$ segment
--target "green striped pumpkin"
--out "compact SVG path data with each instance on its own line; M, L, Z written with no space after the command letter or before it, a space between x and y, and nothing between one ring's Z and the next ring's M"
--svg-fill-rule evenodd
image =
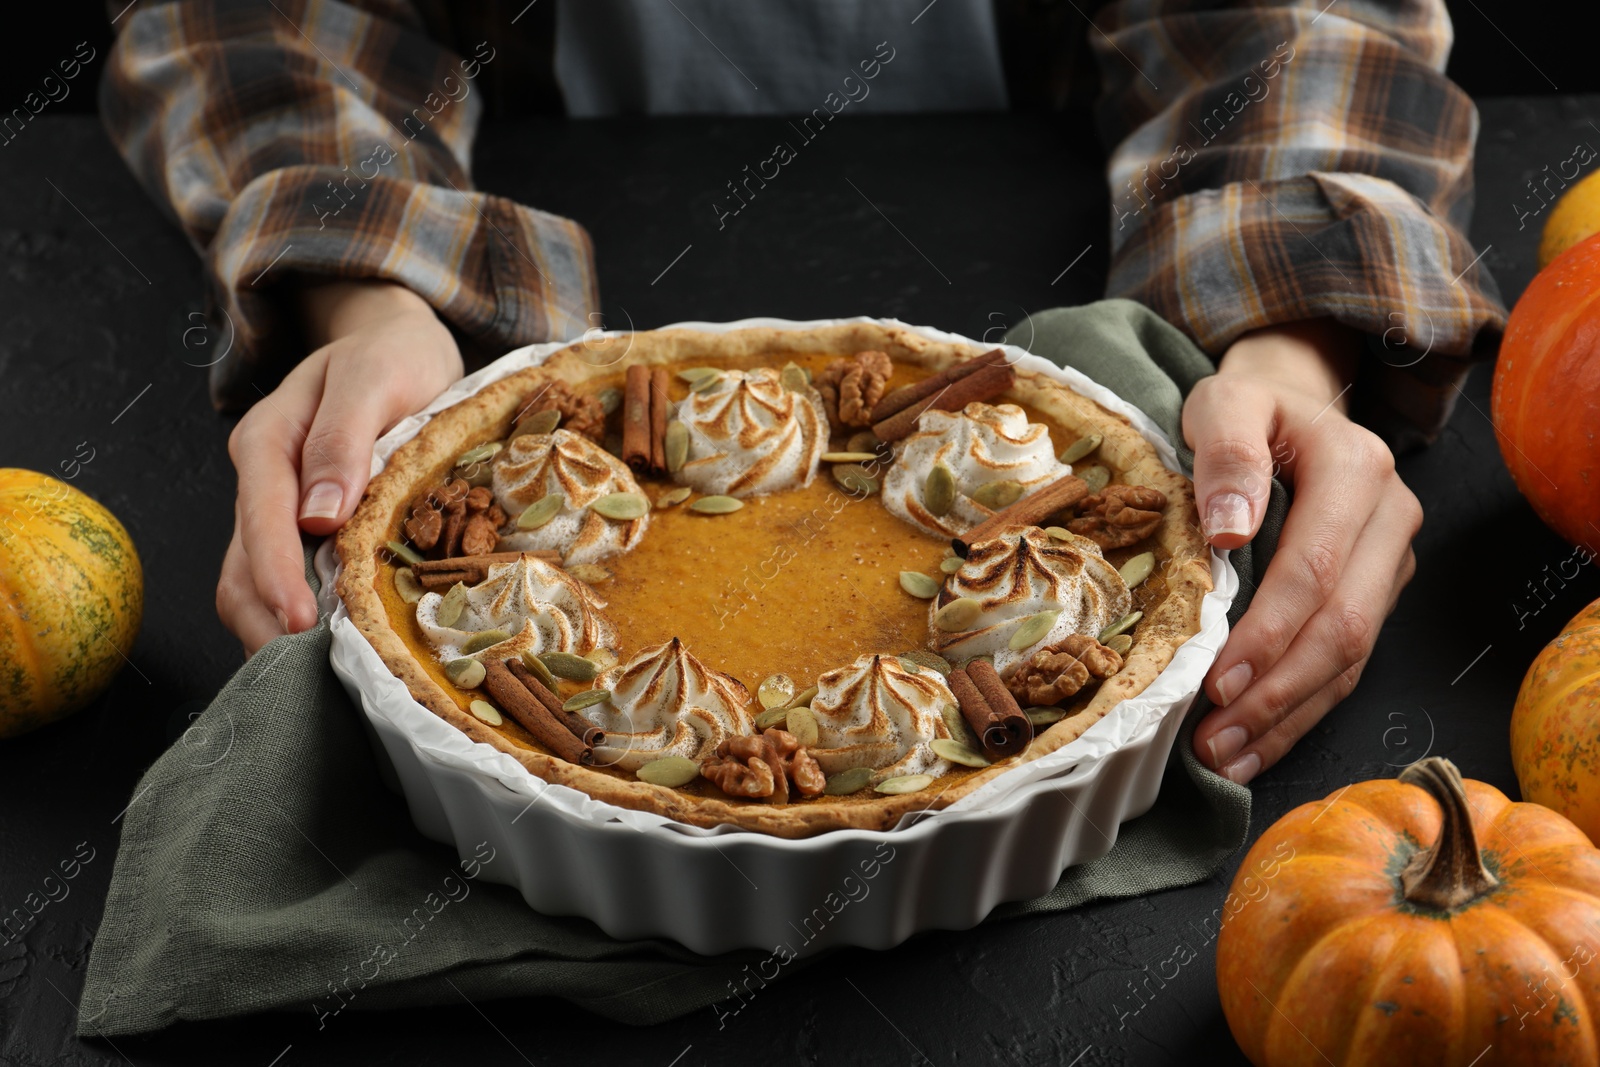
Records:
M96 699L127 660L139 628L143 603L142 567L133 544L122 524L98 502L66 483L38 472L0 467L0 738L16 736L76 711Z

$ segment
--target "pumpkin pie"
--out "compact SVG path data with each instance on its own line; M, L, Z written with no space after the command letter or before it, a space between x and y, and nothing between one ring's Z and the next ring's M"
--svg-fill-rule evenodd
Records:
M1017 368L998 351L927 338L902 326L856 323L809 329L663 330L584 340L488 385L431 418L374 479L335 543L343 565L337 587L353 622L418 701L473 739L514 756L532 774L610 803L705 827L726 824L789 838L843 828L890 829L908 812L944 807L1011 769L1070 743L1121 701L1143 691L1199 627L1201 599L1213 586L1190 485L1127 420L1044 373Z

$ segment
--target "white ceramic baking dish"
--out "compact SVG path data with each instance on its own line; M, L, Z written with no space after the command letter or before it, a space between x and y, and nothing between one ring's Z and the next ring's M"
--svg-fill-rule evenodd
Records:
M547 914L584 916L618 939L666 937L705 955L751 947L789 958L841 945L888 948L923 930L971 928L997 904L1047 893L1067 867L1102 856L1113 846L1121 822L1146 812L1155 800L1176 733L1227 633L1226 614L1239 585L1225 552L1212 555L1214 590L1202 603L1201 627L1143 694L1123 702L1071 744L1007 773L942 811L915 813L890 831L839 830L795 841L724 827L708 830L597 801L583 793L536 778L509 755L471 740L415 701L354 626L333 590L337 558L328 539L315 558L331 620L333 667L364 715L387 780L403 793L419 831L469 857L488 841L497 856L480 877L516 886L531 906ZM434 414L500 377L542 361L564 343L520 348L456 384L420 413L401 422L377 444L373 473ZM1020 369L1041 371L1129 418L1172 469L1178 469L1172 446L1148 418L1088 378L1009 347ZM761 318L722 324L680 323L675 326L716 332L744 327L807 328L868 319L803 322ZM934 339L975 344L967 338L919 327L907 327Z

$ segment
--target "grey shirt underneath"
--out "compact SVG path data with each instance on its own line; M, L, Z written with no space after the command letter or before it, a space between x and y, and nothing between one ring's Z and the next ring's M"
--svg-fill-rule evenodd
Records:
M874 112L1004 110L1008 103L991 0L608 0L558 0L555 67L570 117L593 117L626 114L743 113Z

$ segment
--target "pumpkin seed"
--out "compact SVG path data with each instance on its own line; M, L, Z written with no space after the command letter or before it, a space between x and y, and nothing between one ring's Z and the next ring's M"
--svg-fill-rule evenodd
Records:
M470 702L469 707L470 712L476 717L487 724L493 726L499 726L503 724L503 719L500 712L492 705L480 699L475 699Z
M617 653L612 649L601 647L584 654L584 658L595 664L600 671L605 671L616 665L619 660Z
M612 572L603 566L591 563L573 565L566 568L567 572L571 576L587 583L592 583L604 581L613 577Z
M605 689L590 689L578 693L567 699L562 706L565 711L578 711L604 702L610 699L612 691Z
M480 661L469 656L452 660L444 669L446 676L457 686L466 689L476 689L483 681L486 675L486 669Z
M442 597L436 612L436 620L440 626L454 627L461 617L467 605L467 588L464 583L457 581Z
M902 571L899 574L899 583L904 591L915 597L922 599L931 599L938 595L942 584L922 572Z
M527 507L518 517L516 521L517 528L523 530L538 529L550 521L561 511L565 504L564 494L556 492L548 494Z
M665 429L664 450L667 468L670 473L677 473L686 462L689 442L689 436L687 424L675 419L668 422Z
M496 628L482 631L473 634L461 647L462 653L469 655L483 650L501 642L510 639L511 634L504 630Z
M676 377L692 386L708 377L720 376L721 371L716 368L702 366L684 369L677 372Z
M827 778L823 793L832 796L845 795L857 792L868 785L873 773L869 767L854 767Z
M841 452L826 452L819 457L821 461L832 463L859 463L875 461L879 458L875 452L839 451Z
M424 562L424 557L413 548L397 540L390 540L386 542L386 547L394 554L404 560L409 564L415 565Z
M481 463L492 458L502 449L503 445L501 441L490 441L470 449L459 456L456 461L457 466L466 467Z
M1096 465L1086 469L1079 475L1087 485L1090 493L1097 494L1104 490L1111 480L1111 472L1103 466Z
M1007 645L1013 651L1018 651L1036 644L1047 636L1061 614L1060 610L1046 610L1027 617L1014 631Z
M703 514L716 515L727 514L738 510L744 506L743 501L736 498L722 495L713 495L699 498L688 505L691 510Z
M757 694L758 700L763 708L787 707L795 692L794 681L786 675L779 673L767 677L758 687Z
M1131 635L1124 633L1113 636L1106 642L1106 646L1124 657L1131 649L1133 639Z
M970 767L984 767L992 765L992 761L980 753L962 742L949 738L935 738L929 746L935 754L953 763Z
M656 499L656 507L660 509L670 507L681 503L688 499L692 492L690 487L685 486L675 488L664 493Z
M813 685L797 693L787 703L785 707L809 706L819 693L819 686Z
M1068 530L1062 527L1057 526L1045 527L1045 533L1052 539L1063 541L1067 541L1076 536Z
M934 516L941 517L947 514L954 503L956 495L956 487L953 473L944 463L936 463L929 472L924 482L923 501L924 507Z
M788 711L788 707L774 707L764 711L754 719L754 726L758 731L776 727L781 727L785 724Z
M552 433L560 423L562 413L554 408L532 413L519 421L509 437L514 438L525 435L542 435Z
M961 597L950 601L935 612L932 621L935 628L948 632L955 632L971 629L982 610L982 605L978 600L968 597Z
M936 654L924 649L912 649L900 654L899 658L917 665L935 670L943 676L948 677L952 668L948 661Z
M474 464L453 468L449 480L460 479L466 482L471 488L482 487L491 487L493 483L493 466L487 462L479 462Z
M651 761L639 767L635 773L639 780L655 785L671 788L676 788L687 784L699 776L700 770L699 765L695 760L678 756L668 756Z
M632 492L617 492L601 496L590 505L591 510L609 519L620 521L629 521L638 519L647 514L650 508L650 502L643 494Z
M1064 449L1058 457L1059 462L1066 464L1072 464L1082 459L1099 448L1103 441L1103 435L1096 433L1092 433L1075 441Z
M804 369L791 361L785 364L779 375L780 382L784 389L793 392L799 392L805 390L809 385L809 379Z
M960 741L968 747L976 750L979 743L975 733L967 723L961 713L957 704L953 703L945 703L942 708L942 715L947 731L952 739Z
M613 387L602 390L598 395L603 414L608 415L613 414L621 407L624 397L622 389Z
M903 794L915 792L925 788L934 781L932 776L925 774L911 774L884 779L874 786L876 792L888 794Z
M819 733L818 724L814 714L808 707L794 707L787 710L784 728L804 747L811 747L817 745Z
M415 604L420 600L425 591L418 580L413 570L409 567L401 567L396 570L394 576L395 589L406 604Z
M594 662L581 656L563 651L550 651L544 653L539 657L550 673L556 677L578 682L590 682L599 672L599 668Z
M1033 726L1047 726L1063 719L1067 713L1060 707L1036 706L1025 709L1025 715Z
M846 451L861 453L873 453L875 456L884 445L871 430L863 430L851 436L846 443Z
M1144 552L1126 561L1120 569L1119 573L1125 585L1130 589L1134 588L1147 579L1155 568L1155 555L1151 552Z
M831 472L837 484L849 493L861 496L871 496L879 492L880 484L866 469L856 463L835 465Z
M993 510L1001 510L1016 502L1025 494L1026 490L1022 484L1014 480L1007 479L987 483L967 495L974 501Z
M553 693L557 691L559 683L549 669L532 649L525 649L520 657L523 664L543 685Z
M690 386L690 392L697 394L704 394L715 388L723 379L723 375L719 372L703 377Z
M1097 640L1103 643L1112 638L1132 628L1143 616L1143 611L1134 611L1108 626L1097 635Z

